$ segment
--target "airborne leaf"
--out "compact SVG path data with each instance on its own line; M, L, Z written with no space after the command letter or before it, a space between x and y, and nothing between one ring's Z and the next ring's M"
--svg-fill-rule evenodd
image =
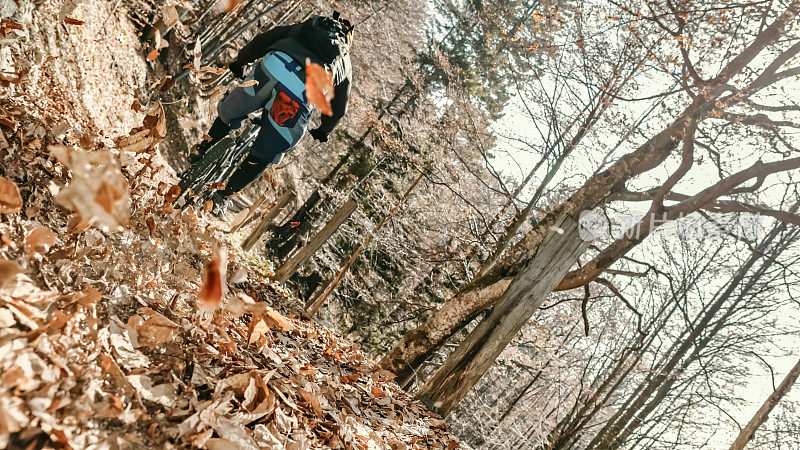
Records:
M220 249L211 261L207 264L201 287L198 293L198 306L204 309L215 309L220 306L225 289L224 284L225 280L224 275L226 263L226 254L224 250Z
M21 209L23 203L18 186L13 182L3 177L0 177L0 213L11 214L18 213Z
M306 75L306 93L309 101L318 108L320 109L321 113L330 116L334 115L330 102L334 98L333 85L333 75L321 66L307 60L305 69Z

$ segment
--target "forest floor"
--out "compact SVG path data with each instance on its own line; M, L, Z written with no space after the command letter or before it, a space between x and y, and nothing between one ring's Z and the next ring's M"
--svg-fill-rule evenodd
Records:
M121 11L111 12L113 1L89 0L80 3L48 1L36 9L27 1L2 24L0 58L0 213L0 447L143 448L201 447L206 448L458 448L443 421L427 412L391 381L391 375L363 356L359 349L318 324L300 318L300 304L281 287L270 284L264 263L232 246L222 224L203 211L174 211L167 200L176 175L158 152L158 141L166 138L163 108L156 104L137 107L134 92L152 81L135 32ZM228 291L219 305L213 301L215 288ZM218 265L209 264L222 254L228 257ZM217 268L222 286L213 284Z

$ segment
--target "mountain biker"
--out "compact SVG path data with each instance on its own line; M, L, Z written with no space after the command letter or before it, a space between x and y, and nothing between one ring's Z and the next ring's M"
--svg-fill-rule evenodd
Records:
M227 66L237 79L243 78L245 65L260 59L241 84L233 89L218 103L218 115L203 142L196 146L197 154L190 159L195 161L232 130L240 127L243 120L251 113L262 110L261 128L246 159L231 176L225 189L212 193L213 213L221 217L225 213L229 197L242 190L258 178L269 165L278 163L284 154L294 147L305 132L312 110L305 92L305 65L308 60L325 68L333 75L334 96L331 103L333 113L330 117L322 114L320 127L310 130L311 137L324 143L346 113L352 76L350 50L353 34L353 26L335 11L332 17L314 16L303 22L287 26L278 26L256 36L240 50L236 59Z

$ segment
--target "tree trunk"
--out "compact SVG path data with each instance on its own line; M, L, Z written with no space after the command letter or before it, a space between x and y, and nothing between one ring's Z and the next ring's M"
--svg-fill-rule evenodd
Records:
M357 209L357 203L353 198L349 198L318 233L288 261L278 269L273 277L274 280L282 283L289 279L298 269L310 259L313 255L338 229L350 216Z
M782 244L770 252L767 251L772 242L785 228L785 224L778 223L752 252L751 256L736 272L728 284L719 292L711 305L698 315L690 331L671 356L655 370L655 375L643 388L625 403L626 407L615 414L588 444L587 448L617 448L643 423L646 416L660 404L667 395L671 387L677 379L672 375L686 370L690 364L698 358L701 351L725 324L727 318L734 312L733 308L744 300L745 296L763 274L775 261L775 257L781 252ZM710 330L706 329L722 308L730 301L727 311ZM764 257L764 260L755 272L748 277L751 268ZM740 292L731 302L731 297L738 288ZM686 355L694 347L692 354L685 359ZM703 331L707 334L698 341ZM795 211L797 204L790 210Z
M395 381L401 386L406 387L416 377L416 373L424 362L431 356L457 331L467 324L499 298L511 282L509 278L482 288L464 289L454 297L449 300L432 316L424 323L405 335L391 350L384 355L380 363L382 367L396 375Z
M800 374L800 359L786 376L779 386L771 394L749 422L741 431L737 438L731 446L729 450L743 450L747 444L751 441L759 427L767 420L769 415L772 410L788 392L792 387Z
M264 215L261 221L243 243L242 247L244 251L248 251L252 248L262 235L272 223L273 221L283 209L294 197L294 192L290 190L286 190L279 198L274 205L270 207Z
M419 396L425 403L444 415L448 414L483 375L545 300L564 275L588 246L589 242L581 240L577 221L565 213L557 219L533 257L513 280L488 317L480 322L476 328L421 388Z
M422 179L425 174L424 169L417 178L406 191L399 201L390 211L371 231L364 239L359 246L343 265L336 277L333 278L318 295L311 298L305 306L308 316L311 317L316 313L359 256L364 249L372 240L376 234L383 226L394 214L399 206L402 205L410 194Z

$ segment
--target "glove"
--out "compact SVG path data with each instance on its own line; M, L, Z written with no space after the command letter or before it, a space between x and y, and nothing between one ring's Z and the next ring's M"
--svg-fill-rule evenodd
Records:
M231 62L228 67L229 69L236 79L240 79L244 78L244 69L243 65L238 64L234 62Z
M320 128L316 128L309 131L310 135L316 140L323 143L328 141L328 134L323 132Z

